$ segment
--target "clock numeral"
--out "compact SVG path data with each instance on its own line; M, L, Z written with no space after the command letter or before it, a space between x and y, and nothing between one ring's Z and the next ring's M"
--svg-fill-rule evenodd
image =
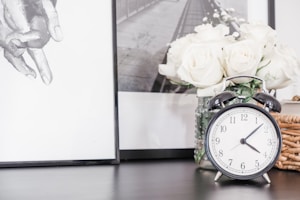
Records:
M258 118L256 116L255 121L255 123L258 124Z
M275 142L272 141L272 139L268 139L267 141L267 145L270 146L272 146Z
M224 153L223 155L223 150L219 150L219 155L218 153L219 157L223 157Z
M217 145L220 144L220 140L221 141L219 137L218 136L215 140L215 144Z
M221 132L226 132L227 130L227 129L226 125L221 125L220 127L221 131L220 129Z
M242 162L241 165L241 169L245 169L245 162Z
M248 114L241 114L241 121L248 121Z
M272 141L273 140L269 139L268 138L267 143L270 147L272 145Z
M229 166L231 166L233 161L233 159L228 159L229 163Z

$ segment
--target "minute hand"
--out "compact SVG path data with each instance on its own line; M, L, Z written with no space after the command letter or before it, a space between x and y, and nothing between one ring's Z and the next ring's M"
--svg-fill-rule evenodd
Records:
M260 125L249 134L245 139L246 140L256 132L263 124Z

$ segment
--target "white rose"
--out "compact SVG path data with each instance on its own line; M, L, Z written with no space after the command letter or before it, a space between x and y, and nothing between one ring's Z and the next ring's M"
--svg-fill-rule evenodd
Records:
M267 89L279 89L287 86L294 81L297 76L299 76L300 66L299 60L298 60L294 51L286 46L282 45L277 45L277 46L273 48L273 52L267 55L266 54L266 59L270 61L270 63L265 66L262 66L258 71L257 75L266 81L266 85Z
M223 76L223 72L222 67L220 62L220 58L222 54L222 49L221 51L222 46L219 44L194 44L189 47L185 52L183 59L182 65L180 67L177 72L179 77L183 80L190 83L196 87L201 88L206 88L210 86L214 85L218 83L222 80Z
M277 34L275 30L269 26L265 24L259 23L245 23L240 26L240 30L242 38L247 39L252 39L257 41L262 45L264 52L262 53L267 54L272 50L272 49L274 46L278 41L278 39Z
M182 62L182 57L187 47L191 45L192 43L190 39L189 38L189 34L188 36L180 38L171 43L167 55L167 63L165 64L160 64L158 69L160 74L164 75L168 78L175 82L180 83L181 81L177 76L177 71Z
M243 41L238 41L229 45L225 46L223 50L224 58L224 64L225 72L227 76L235 76L242 75L255 76L258 67L261 59L262 57L262 51L259 44L252 40L241 40ZM234 79L232 80L236 83L241 83L250 81L250 79L241 78L239 79Z
M208 44L215 43L223 44L228 43L232 41L231 37L225 35L229 33L229 28L224 25L219 25L215 27L209 24L201 25L195 28L196 33L189 34L184 37L178 39L171 43L167 55L167 64L159 64L159 70L158 68L160 74L164 75L172 81L176 83L183 84L187 83L178 78L177 73L178 68L181 66L182 62L183 55L185 54L186 49L190 46L195 44L199 44L208 43Z

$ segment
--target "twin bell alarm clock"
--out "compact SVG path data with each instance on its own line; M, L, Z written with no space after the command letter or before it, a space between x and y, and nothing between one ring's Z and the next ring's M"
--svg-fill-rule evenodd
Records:
M215 178L217 182L222 175L235 179L243 180L254 179L261 176L269 183L271 182L267 173L274 165L280 154L282 141L280 130L277 123L269 112L281 112L281 106L279 102L267 92L264 80L254 76L236 76L224 79L223 91L209 100L209 110L219 109L211 119L206 130L205 145L206 154L211 163L218 171ZM252 97L255 103L243 103L244 97L238 95L231 91L225 91L226 86L226 82L236 78L251 78L261 81L261 92L255 93Z

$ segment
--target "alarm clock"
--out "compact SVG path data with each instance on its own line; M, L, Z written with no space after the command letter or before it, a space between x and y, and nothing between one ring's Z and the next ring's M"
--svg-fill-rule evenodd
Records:
M239 76L226 78L223 83L234 78L247 77L258 79L262 82L262 92L256 93L252 98L260 104L236 102L238 103L229 103L240 98L244 98L229 91L225 91L212 98L209 103L209 109L220 109L211 119L206 130L205 147L207 157L218 171L214 180L218 181L221 176L225 175L231 178L242 180L254 179L261 176L269 183L271 183L270 179L267 173L275 164L280 154L282 142L280 130L276 122L269 111L277 112L281 111L280 103L273 97L266 93L265 84L263 80L257 77L249 76Z

